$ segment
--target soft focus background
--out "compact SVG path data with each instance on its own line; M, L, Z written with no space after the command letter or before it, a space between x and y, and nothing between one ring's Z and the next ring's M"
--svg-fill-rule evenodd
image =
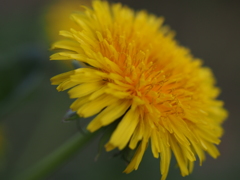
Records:
M70 64L49 61L49 49L51 42L57 39L58 24L65 21L65 13L79 9L75 2L71 5L55 6L56 1L42 0L1 0L0 11L0 180L7 180L15 173L25 169L44 157L62 144L78 131L76 123L65 123L61 121L71 102L66 92L58 93L48 80L53 76L72 68ZM195 57L202 58L206 66L211 67L217 79L217 85L221 87L222 92L219 98L225 101L225 106L229 112L229 119L224 123L225 133L219 148L222 155L216 160L208 156L202 167L196 163L193 173L183 179L188 180L235 180L240 179L240 155L239 126L240 88L239 84L240 64L240 1L232 0L195 0L191 1L181 0L115 0L111 2L121 2L137 10L144 9L159 16L164 16L168 25L177 32L177 40L183 45L190 48ZM122 173L125 167L125 162L119 158L112 158L113 153L103 152L98 161L93 160L96 156L98 145L96 139L95 142L88 145L85 149L47 179L54 180L97 180L108 180L159 179L159 159L154 159L149 150L145 155L138 171L133 172L128 175ZM169 175L168 180L182 179L174 161L173 161ZM67 0L60 3L72 2ZM83 1L79 0L79 5Z

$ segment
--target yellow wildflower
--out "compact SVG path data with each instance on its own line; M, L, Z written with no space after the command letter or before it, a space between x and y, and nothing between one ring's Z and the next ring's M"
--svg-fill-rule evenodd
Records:
M75 60L85 63L86 67L70 71L56 76L51 79L53 85L58 85L57 89L61 91L71 88L68 92L71 98L77 98L71 107L80 117L88 117L98 114L87 127L89 131L94 132L102 127L107 126L121 117L119 124L112 134L110 140L105 146L108 152L117 147L120 151L126 147L137 150L124 172L128 173L139 168L138 167L150 140L153 156L160 159L160 169L163 180L167 177L172 153L176 157L182 176L188 175L192 170L194 161L198 155L201 164L205 157L205 151L215 158L220 154L214 144L219 144L223 131L221 125L226 116L226 112L223 108L223 102L216 100L220 90L214 86L215 82L210 68L200 66L202 62L191 55L188 49L179 45L174 39L174 33L166 27L162 25L163 19L148 14L144 11L135 12L127 7L117 4L110 5L106 2L94 1L91 8L85 7L85 13L75 13L70 16L77 24L79 28L59 32L67 39L54 43L51 49L60 49L61 51L52 55L51 60Z

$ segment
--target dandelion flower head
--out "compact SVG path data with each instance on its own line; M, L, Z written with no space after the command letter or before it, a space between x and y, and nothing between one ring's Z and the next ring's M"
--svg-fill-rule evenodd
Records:
M174 38L174 34L167 26L163 25L163 18L150 15L144 11L135 12L129 8L118 4L110 4L104 1L93 1L92 8L85 7L84 13L73 13L70 18L78 25L78 29L71 29L67 31L60 31L60 35L66 38L53 44L52 49L61 50L51 56L51 60L76 60L85 64L86 66L56 76L51 79L53 85L58 85L57 90L61 91L69 89L70 98L76 99L70 108L83 118L96 115L86 128L92 132L109 125L121 117L119 123L105 146L106 150L110 151L116 148L122 150L126 147L137 150L124 172L129 173L138 168L148 144L155 158L160 158L160 169L162 176L162 180L166 179L172 154L176 158L182 177L187 175L193 170L193 164L197 157L201 164L205 157L205 151L215 158L220 154L215 145L219 145L223 130L221 125L226 116L222 101L216 99L220 91L215 85L215 81L210 69L202 66L202 62L191 55L188 49L178 44Z

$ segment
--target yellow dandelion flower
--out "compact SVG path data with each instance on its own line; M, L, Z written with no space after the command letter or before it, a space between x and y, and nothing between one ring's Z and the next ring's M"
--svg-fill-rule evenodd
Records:
M80 28L59 33L67 39L54 43L51 49L60 49L60 52L53 54L50 60L75 60L85 63L86 67L70 71L56 76L51 79L53 85L58 85L57 90L61 91L71 88L68 92L71 98L76 98L70 108L82 117L88 117L98 114L87 127L89 131L93 132L112 123L121 117L120 122L112 134L109 141L105 146L106 150L110 151L116 148L122 150L126 147L137 150L124 172L129 173L138 168L144 153L150 141L153 156L160 159L160 169L163 180L167 177L172 153L176 157L182 176L188 175L193 170L193 163L198 155L200 165L205 158L205 151L215 158L219 155L219 150L214 146L219 144L223 131L221 125L226 116L226 112L223 107L223 102L216 100L220 90L215 87L215 81L210 69L202 66L201 60L194 58L186 48L179 45L174 39L174 33L163 25L163 19L148 14L144 11L135 12L127 7L117 4L110 5L106 2L94 1L91 8L85 7L85 13L75 13L70 16Z

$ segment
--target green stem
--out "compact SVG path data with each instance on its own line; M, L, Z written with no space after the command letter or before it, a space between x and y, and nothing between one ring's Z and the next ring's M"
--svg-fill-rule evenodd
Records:
M92 139L96 136L97 132L93 133L88 133L83 135L79 133L77 134L59 148L39 162L32 167L27 170L21 174L15 177L14 180L38 180L42 179L58 168L74 155Z

